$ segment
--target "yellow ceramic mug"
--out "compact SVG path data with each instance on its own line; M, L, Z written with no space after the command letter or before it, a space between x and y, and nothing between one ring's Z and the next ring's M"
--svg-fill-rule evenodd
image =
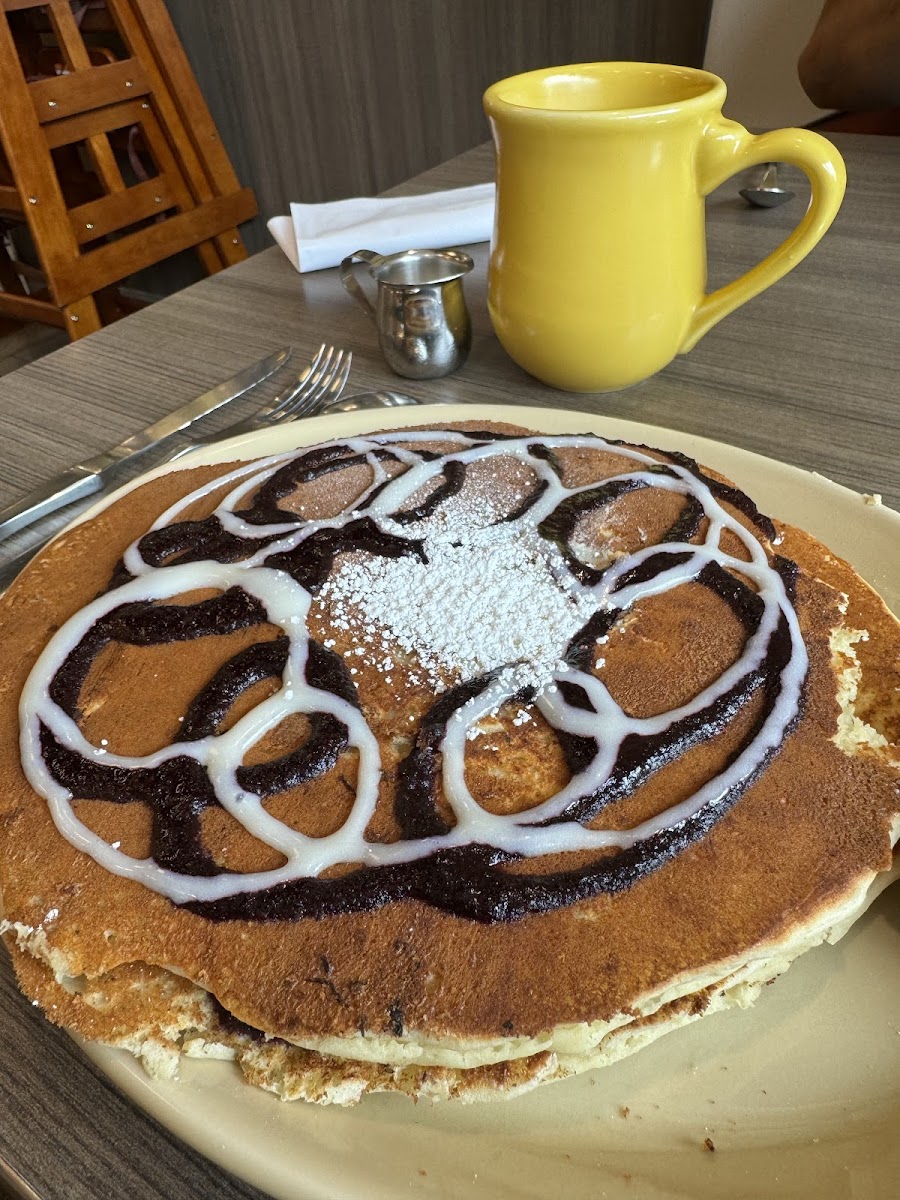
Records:
M720 78L698 69L653 64L608 62L552 68L526 73L495 83L484 96L497 151L497 210L489 273L489 308L497 336L512 358L530 373L552 386L573 391L610 391L643 380L692 347L721 318L783 276L813 248L836 216L845 188L844 164L831 142L805 129L784 129L756 136L720 114L727 89ZM740 169L765 162L789 162L804 169L813 187L809 209L792 234L760 264L730 284L707 296L703 197Z

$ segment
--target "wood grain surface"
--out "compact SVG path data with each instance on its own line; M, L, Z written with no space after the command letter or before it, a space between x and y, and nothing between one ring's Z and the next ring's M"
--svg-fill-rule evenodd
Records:
M680 429L728 442L819 472L857 490L882 493L885 503L900 509L900 314L895 298L900 269L900 139L837 135L834 139L846 155L850 182L844 209L820 247L786 279L724 321L691 352L650 380L627 391L604 396L564 394L540 385L513 365L493 337L485 308L486 246L475 247L476 270L465 285L476 331L471 357L462 371L444 379L404 387L423 398L573 408ZM0 380L0 506L54 471L110 444L287 341L304 357L327 339L354 351L351 390L399 385L380 357L373 326L341 288L335 270L299 276L274 248ZM6 1158L44 1200L79 1200L108 1195L177 1200L215 1195L220 1200L244 1200L258 1194L206 1162L122 1098L62 1033L51 1028L15 989L7 959L0 957L0 1158ZM752 265L798 219L804 204L802 181L791 176L799 198L779 210L750 210L737 196L738 179L710 197L708 234L711 282L716 285ZM483 146L407 184L410 192L486 180L492 172L491 150ZM221 429L259 401L246 400L204 423ZM26 545L32 533L4 544L3 558ZM284 381L279 376L259 388L260 397L272 395Z

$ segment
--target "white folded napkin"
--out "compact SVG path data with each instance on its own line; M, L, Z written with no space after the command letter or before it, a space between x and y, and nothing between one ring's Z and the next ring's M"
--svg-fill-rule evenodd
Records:
M344 257L359 249L368 249L384 254L410 249L428 249L463 245L489 240L492 234L495 193L495 184L489 183L410 197L372 198L363 197L317 204L291 203L291 216L275 216L267 222L270 233L298 271L308 272L338 265Z

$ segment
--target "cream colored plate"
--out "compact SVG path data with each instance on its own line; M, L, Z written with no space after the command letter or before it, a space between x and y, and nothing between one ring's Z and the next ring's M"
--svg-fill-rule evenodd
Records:
M164 1125L218 1163L278 1198L394 1200L397 1196L514 1198L537 1197L723 1200L876 1198L897 1196L900 1171L900 888L889 889L839 944L810 951L748 1011L718 1014L672 1034L612 1067L540 1089L518 1100L480 1105L418 1104L397 1096L372 1097L350 1110L284 1103L243 1083L233 1064L187 1061L176 1084L155 1082L125 1053L87 1045L87 1052L108 1076ZM551 409L445 406L315 418L199 452L178 466L247 457L377 428L464 419L506 419L548 432L592 432L686 452L731 477L768 513L806 528L847 559L900 611L899 515L821 477L718 443L640 424Z

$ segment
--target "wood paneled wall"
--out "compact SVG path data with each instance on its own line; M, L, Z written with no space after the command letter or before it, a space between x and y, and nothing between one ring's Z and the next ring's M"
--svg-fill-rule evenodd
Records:
M286 210L291 199L309 202L378 192L489 137L481 106L481 93L494 80L539 66L617 58L702 65L710 0L167 0L169 8L240 179L256 189L262 216L244 229L251 251L269 243L263 219Z

